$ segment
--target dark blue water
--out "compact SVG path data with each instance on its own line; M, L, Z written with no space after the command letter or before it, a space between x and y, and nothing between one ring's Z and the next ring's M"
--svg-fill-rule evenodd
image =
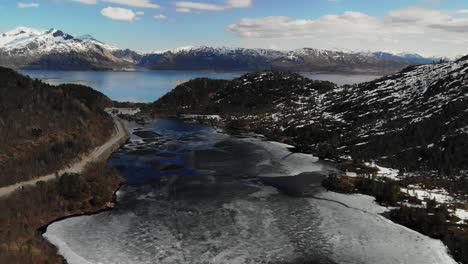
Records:
M121 101L144 102L151 102L156 100L174 88L179 84L195 78L206 77L216 79L234 79L243 73L215 72L165 71L155 71L141 70L133 72L111 72L89 71L49 71L25 70L20 72L31 77L41 79L49 84L56 85L67 83L79 84L89 86L103 93L114 100Z
M210 149L213 141L207 140L207 136L213 134L215 130L210 127L198 124L184 123L172 118L161 118L150 124L133 127L134 131L129 142L110 157L108 163L117 168L125 179L127 184L141 184L152 180L162 176L177 175L189 175L198 173L193 168L189 168L186 161L183 157L189 152ZM198 142L201 144L188 144L188 142Z
M67 83L74 83L89 86L103 93L112 99L118 101L149 102L153 102L174 88L179 84L195 78L206 77L216 79L233 79L243 74L239 72L212 72L190 71L155 71L143 70L132 72L104 72L82 71L35 71L25 70L20 72L34 78L38 78L50 84L55 85ZM325 80L333 82L339 85L358 83L375 79L378 76L366 75L354 75L324 74L302 73L306 77L318 80Z

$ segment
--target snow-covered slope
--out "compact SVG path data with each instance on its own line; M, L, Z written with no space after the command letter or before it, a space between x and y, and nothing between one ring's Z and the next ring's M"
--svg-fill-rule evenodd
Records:
M11 54L45 54L53 52L65 53L68 52L85 52L89 50L100 48L111 51L118 50L116 47L106 44L95 39L91 35L86 35L76 38L69 34L57 29L41 30L24 27L19 27L4 33L0 37L0 49L7 51Z
M128 66L128 62L113 53L120 50L116 47L99 41L89 35L75 37L60 30L56 29L42 30L25 27L18 27L0 35L0 51L1 65L14 68L66 69L83 69L88 70L101 69L120 69Z

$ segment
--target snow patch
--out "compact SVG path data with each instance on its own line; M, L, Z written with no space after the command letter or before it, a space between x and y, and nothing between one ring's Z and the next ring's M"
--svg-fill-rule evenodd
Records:
M333 201L328 201L313 199L307 199L312 206L318 208L322 221L319 228L331 246L331 257L337 263L351 264L360 263L397 264L406 263L443 264L457 264L448 253L446 248L440 240L435 240L393 222L378 214L386 210L386 208L376 205L371 198L361 195L346 195L329 192L319 196ZM348 208L339 203L346 204L354 208Z

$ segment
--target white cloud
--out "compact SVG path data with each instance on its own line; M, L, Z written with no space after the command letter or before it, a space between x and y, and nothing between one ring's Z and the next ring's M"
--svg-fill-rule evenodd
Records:
M73 0L73 1L85 4L97 4L97 0Z
M284 16L278 16L248 19L242 19L237 23L228 26L227 30L234 33L243 38L246 46L257 46L268 47L273 43L283 49L306 47L337 49L368 50L381 50L401 52L405 51L418 52L428 55L446 55L453 56L468 53L468 21L467 10L446 11L419 7L411 7L392 11L383 17L377 17L358 12L349 11L339 15L327 15L314 19L295 19Z
M151 8L156 9L161 8L160 5L152 3L150 0L104 0L104 2L107 2L117 4L130 6L134 7L147 8Z
M17 4L18 8L30 8L39 7L40 5L40 4L35 2L29 3L23 3L21 2Z
M233 8L245 8L249 7L253 4L252 1L253 0L229 0L227 4L228 7Z
M141 14L140 12L135 13L133 10L129 9L114 7L107 7L103 9L102 8L101 13L102 15L111 19L115 20L130 21L134 21L140 18L137 16Z
M163 14L157 14L159 15L155 15L154 18L158 20L162 20L167 19L167 16Z
M238 8L245 8L249 7L253 4L253 0L228 0L225 5L221 5L202 2L180 1L175 2L177 12L182 12L203 11L222 11L227 9Z
M187 8L182 8L178 7L180 8L176 8L176 12L184 13L188 13L192 11L191 9Z
M181 2L176 2L176 7L179 8L191 10L195 10L214 11L220 11L225 9L225 7L223 6L213 4L197 2L179 1Z

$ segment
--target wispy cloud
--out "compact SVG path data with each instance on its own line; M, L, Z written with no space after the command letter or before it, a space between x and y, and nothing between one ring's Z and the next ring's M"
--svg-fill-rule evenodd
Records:
M85 4L97 4L97 0L73 0L73 1Z
M410 7L391 11L384 17L371 16L364 13L349 11L339 15L327 15L314 19L296 19L285 16L278 16L247 19L242 19L237 23L227 26L227 30L236 34L242 38L250 45L258 44L265 45L272 42L286 49L295 48L300 45L321 48L332 48L363 50L416 51L432 55L452 53L466 53L466 46L468 46L468 21L467 10L446 11L421 7Z
M154 18L158 20L162 20L167 19L167 16L163 14L156 14L158 15L154 15Z
M21 2L17 4L18 8L30 8L39 7L40 5L40 4L35 2L27 3L23 3Z
M128 6L142 8L149 8L156 9L161 8L161 6L152 2L151 0L98 0L71 0L73 1L85 4L96 4L99 2L104 2L111 3L119 5L123 5Z
M133 10L124 8L112 7L107 7L103 9L102 8L101 13L102 15L109 18L114 20L129 21L134 21L139 19L139 15L143 15L145 13L143 12L134 12Z
M104 0L104 2L107 2L117 4L130 6L134 7L145 8L149 8L156 9L161 8L161 6L157 4L153 3L149 0Z
M177 12L183 12L204 11L222 11L227 9L238 8L246 8L252 6L254 0L229 0L223 5L214 4L203 2L181 1L176 1L175 3Z

